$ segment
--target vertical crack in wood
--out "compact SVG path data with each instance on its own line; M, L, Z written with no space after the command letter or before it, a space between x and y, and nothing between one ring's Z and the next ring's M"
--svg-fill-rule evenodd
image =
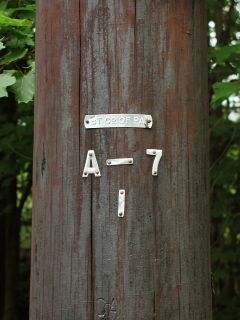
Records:
M81 125L81 94L82 76L82 33L81 22L82 24L81 17L81 0L79 0L79 44L79 51L80 49L79 55L80 59L79 64L79 80L78 78L79 84L79 110L78 108L79 114L78 113L79 121L79 131L78 129L79 137L79 142L78 140L79 146L79 168L81 168L81 161L80 157L81 153L81 131L80 133Z
M43 144L42 158L41 161L41 173L42 177L43 177L46 167L46 160L45 151L44 142Z
M94 260L93 243L93 181L94 177L92 175L91 177L91 197L90 210L91 218L90 223L91 221L90 236L90 245L91 263L91 296L92 314L92 320L94 320L95 311L94 294L94 272L93 267L94 263L93 258Z
M153 317L155 320L156 316L156 293L154 290L153 301Z

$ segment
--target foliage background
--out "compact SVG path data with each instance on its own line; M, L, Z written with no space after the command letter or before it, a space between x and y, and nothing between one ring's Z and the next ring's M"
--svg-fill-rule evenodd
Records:
M210 172L211 178L211 204L212 226L212 269L214 320L235 320L240 319L240 208L240 94L240 81L239 77L240 69L240 2L232 0L209 1L209 98L210 102L211 162Z
M30 252L31 218L31 200L30 195L31 189L33 118L34 74L34 24L35 10L34 1L18 1L0 1L0 191L0 299L0 320L28 319L29 278Z
M34 21L35 11L34 0L24 1L15 1L0 1L0 191L0 319L7 320L28 320L29 283L31 232L31 187L33 123L34 74ZM211 151L210 157L212 234L212 283L214 316L214 320L235 320L240 319L240 185L240 75L240 0L208 0L209 30L208 34L209 48L209 103Z

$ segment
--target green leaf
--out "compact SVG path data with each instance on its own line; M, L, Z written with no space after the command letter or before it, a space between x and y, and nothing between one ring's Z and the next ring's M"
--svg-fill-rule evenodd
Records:
M27 54L28 50L29 49L18 49L11 52L10 52L3 57L0 61L0 65L7 65L13 62L15 62L23 58Z
M232 45L219 48L219 47L214 48L211 52L210 54L210 58L215 58L216 62L220 64L225 62L230 59L233 54L238 55L240 54L240 44L235 44L237 45Z
M21 36L17 35L19 36L12 36L10 40L6 42L6 47L10 49L21 49L25 47L25 46L29 46L34 47L34 42L32 38L28 36Z
M1 2L0 5L0 11L5 11L7 7L7 2Z
M7 27L11 26L16 27L30 27L32 24L32 22L26 19L17 19L11 18L7 16L2 13L0 13L0 27Z
M14 94L18 103L27 103L33 100L34 94L34 87L35 77L35 73L33 69L31 69L28 73L22 76L18 77L17 78L16 82L11 88Z
M36 6L34 5L26 5L26 6L14 8L9 8L7 11L11 14L18 11L30 11L34 12L36 8Z
M4 49L5 47L2 41L0 41L0 50Z
M226 82L218 82L213 85L214 90L214 94L212 98L212 104L219 104L226 99L227 99L233 94L238 94L236 93L240 92L240 80L236 80L238 81Z
M10 74L9 75L6 71L5 73L0 74L0 97L7 97L8 95L7 89L6 88L13 85L16 81L16 78Z

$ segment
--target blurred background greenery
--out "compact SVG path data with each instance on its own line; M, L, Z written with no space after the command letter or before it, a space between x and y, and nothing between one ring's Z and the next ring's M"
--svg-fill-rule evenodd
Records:
M15 320L28 319L30 267L31 228L31 215L32 207L31 196L33 133L33 111L34 89L34 35L35 1L18 1L0 1L0 192L0 319L9 320ZM208 0L209 80L209 113L211 150L210 154L211 198L211 228L212 250L212 285L214 316L214 320L240 320L240 137L240 4L239 0Z

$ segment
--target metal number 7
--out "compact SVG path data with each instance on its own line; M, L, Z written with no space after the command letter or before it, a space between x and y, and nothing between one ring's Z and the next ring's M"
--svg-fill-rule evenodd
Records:
M153 164L152 170L152 174L153 176L157 176L158 174L158 169L159 163L162 157L162 150L158 149L146 149L146 154L149 155L154 155L155 157Z

